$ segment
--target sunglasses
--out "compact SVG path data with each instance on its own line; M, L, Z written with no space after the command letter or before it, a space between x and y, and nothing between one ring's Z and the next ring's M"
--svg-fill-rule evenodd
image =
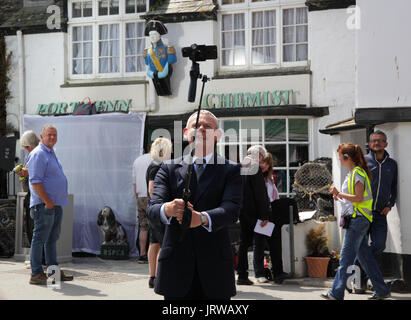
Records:
M383 139L373 139L375 140L370 140L370 143L382 143L387 141Z

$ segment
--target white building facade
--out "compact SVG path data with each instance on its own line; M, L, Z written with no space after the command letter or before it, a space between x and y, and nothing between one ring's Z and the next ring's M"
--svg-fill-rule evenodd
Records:
M411 222L408 209L411 205L408 195L410 171L408 161L410 148L411 118L410 98L411 92L410 79L411 63L409 42L402 40L411 25L407 15L411 8L409 1L404 0L392 1L389 5L384 1L379 0L373 1L357 0L356 9L356 20L353 24L355 31L355 103L352 109L353 119L344 123L336 123L321 132L332 134L331 147L335 150L339 143L349 141L365 147L370 133L375 130L381 130L387 134L388 140L387 150L391 157L398 162L398 192L396 204L387 216L388 234L385 250L383 254L383 273L403 279L409 289L411 282L411 234L410 230ZM341 183L346 173L340 166L338 159L338 154L333 151L333 176L336 183Z
M269 1L237 0L166 1L158 4L143 0L98 0L38 1L25 1L21 12L29 14L37 10L43 14L44 20L22 23L12 16L0 28L6 35L7 51L13 52L10 88L12 96L7 105L8 120L21 130L21 119L24 114L69 114L75 104L87 97L96 102L101 112L146 112L145 141L146 146L159 134L169 133L175 145L183 147L181 132L189 115L194 112L200 102L201 80L197 85L196 103L187 102L191 61L181 56L181 49L195 43L218 46L218 59L200 62L200 72L212 79L205 86L202 106L219 116L221 128L237 133L235 139L224 138L218 145L219 151L234 160L241 160L249 146L256 142L251 139L252 130L257 130L258 140L274 155L277 184L281 196L292 196L293 176L302 163L322 157L333 158L333 182L340 186L346 173L339 166L336 150L340 142L352 142L365 146L370 126L357 120L356 111L362 108L379 108L406 107L410 92L408 48L404 41L391 36L397 26L396 21L406 24L408 20L393 18L404 6L409 7L405 0L384 9L381 1L356 1L361 10L361 29L355 19L354 0L273 0ZM399 195L397 205L389 216L389 236L386 252L407 261L411 251L408 227L411 223L406 215L408 173L406 162L409 127L408 122L376 125L389 136L389 151L399 164ZM145 23L152 18L162 20L169 32L161 38L165 44L174 46L177 58L171 78L172 95L159 97L146 73L143 50L150 45L144 34ZM49 19L53 14L61 18L61 25L56 27L56 20ZM383 19L391 19L383 28L377 24ZM336 232L334 242L340 242L343 234ZM382 48L376 43L386 43Z

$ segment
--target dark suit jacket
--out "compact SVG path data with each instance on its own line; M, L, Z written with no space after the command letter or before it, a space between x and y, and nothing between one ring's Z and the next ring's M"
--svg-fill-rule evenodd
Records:
M240 165L230 162L219 156L215 155L215 163L225 163L223 164L207 164L198 184L194 169L191 181L191 196L190 200L196 211L207 211L212 221L212 232L209 232L202 226L183 231L176 219L172 218L170 224L166 228L161 251L158 262L158 268L155 286L155 292L162 295L172 297L184 297L190 289L194 275L195 268L197 268L200 281L205 295L209 298L228 298L236 294L232 252L228 229L229 225L237 221L241 203L241 186ZM147 212L149 219L160 220L160 210L163 203L182 197L184 185L188 164L180 159L172 162L163 163L155 178L153 195Z
M271 215L271 208L270 201L268 196L264 178L261 170L259 167L258 173L251 175L246 175L242 176L243 180L243 202L240 214L240 223L246 223L254 228L255 225L258 219L264 220L268 220Z

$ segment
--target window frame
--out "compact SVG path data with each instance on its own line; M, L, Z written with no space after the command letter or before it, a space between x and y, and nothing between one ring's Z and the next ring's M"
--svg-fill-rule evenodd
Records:
M309 53L307 49L307 60L299 61L293 61L289 62L283 61L283 10L286 9L307 8L304 2L299 1L293 4L280 4L280 0L276 0L257 2L252 2L252 0L246 0L242 3L223 5L222 0L218 0L219 5L219 9L217 13L219 53L220 56L218 66L220 73L236 71L259 70L264 70L268 69L307 66L309 63ZM267 11L270 10L276 10L276 62L274 63L252 64L252 12ZM238 66L227 66L223 65L222 52L222 16L226 14L235 14L238 13L245 13L245 58L246 64ZM309 40L308 27L307 28L307 45ZM307 11L307 26L309 26L308 17L308 8Z
M134 13L125 13L126 5L125 0L119 0L119 15L98 16L98 0L92 0L92 16L88 17L72 17L72 4L75 2L84 2L80 0L68 0L68 59L68 80L82 80L122 78L145 77L146 70L131 72L126 72L126 24L131 22L136 23L146 23L140 16L145 14L149 9L149 1L146 0L146 12ZM119 72L112 73L99 73L99 26L106 24L119 24ZM92 26L93 44L93 52L92 61L93 69L91 74L73 74L73 27ZM146 37L145 48L147 48L148 42Z
M287 185L286 192L281 192L279 189L279 195L289 197L296 194L292 192L291 177L291 171L296 171L301 167L290 166L290 150L289 145L308 145L308 161L314 158L314 147L313 118L308 116L266 116L260 117L254 116L252 117L223 117L219 118L219 127L222 128L222 121L239 121L239 132L243 129L241 124L242 120L260 120L262 123L262 140L257 142L263 146L272 145L286 145L286 166L277 166L273 168L276 171L284 170L286 173L286 179ZM286 120L286 137L284 141L275 141L265 142L265 120L269 119L273 119ZM307 129L308 141L289 141L289 119L307 119L308 128ZM237 142L226 142L221 139L217 144L217 149L219 154L223 155L222 149L223 151L226 146L232 145L239 146L239 158L241 162L246 151L247 145L252 145L255 141L242 140L240 135Z

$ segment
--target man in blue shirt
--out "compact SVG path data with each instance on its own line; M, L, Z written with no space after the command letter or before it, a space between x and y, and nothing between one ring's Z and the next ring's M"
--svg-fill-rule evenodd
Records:
M30 203L30 215L34 221L34 226L30 257L31 267L32 271L30 280L30 284L38 284L43 285L47 284L47 277L43 271L42 263L43 245L45 253L45 259L47 266L57 266L57 253L56 244L60 234L62 218L62 206L67 205L68 191L67 180L60 163L56 156L53 148L57 141L57 129L52 124L46 124L42 129L40 136L41 142L29 155L27 162L27 166L29 173L29 186L31 194ZM72 275L68 275L61 271L59 280L68 281L73 279Z
M395 160L391 158L387 151L385 150L388 145L386 134L378 129L370 135L369 145L370 151L365 157L372 176L371 183L371 187L373 195L373 221L370 227L369 233L371 241L370 245L376 260L380 263L381 256L386 246L386 242L388 229L387 224L387 216L396 202L397 194L397 189L398 173L397 164ZM364 293L367 287L366 283L368 278L361 268L361 289L356 289L354 293Z

